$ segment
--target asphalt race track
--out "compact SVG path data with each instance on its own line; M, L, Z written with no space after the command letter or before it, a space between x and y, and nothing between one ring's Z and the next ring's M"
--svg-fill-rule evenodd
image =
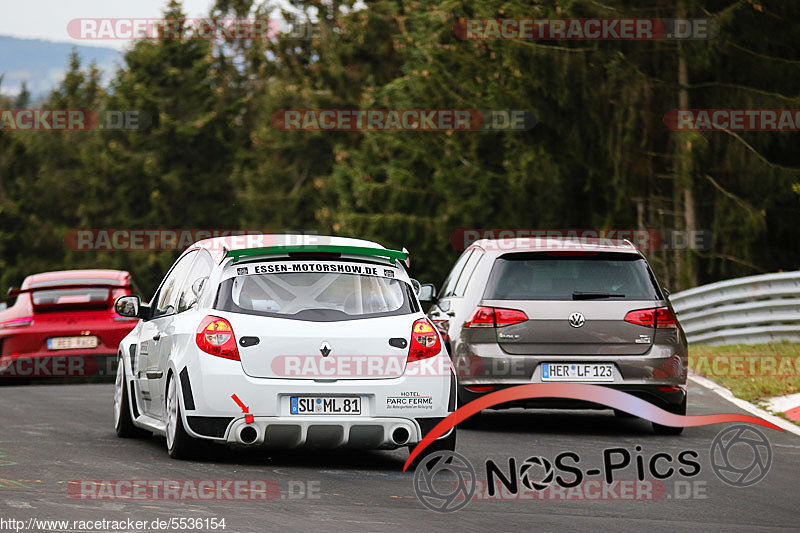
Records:
M488 413L481 428L460 431L457 449L476 467L478 479L485 478L485 461L490 458L506 472L512 455L520 464L533 455L553 459L562 452L576 451L584 468L601 467L604 448L623 447L633 453L638 444L646 466L653 453L664 452L674 457L684 450L697 450L701 472L690 478L675 477L665 480L660 498L636 499L612 493L605 499L557 496L552 499L498 501L474 500L459 511L444 513L427 510L415 496L412 473L401 473L407 450L370 452L305 450L286 452L235 450L214 446L204 451L199 461L172 461L166 454L164 439L119 440L112 429L112 384L0 386L0 518L26 521L32 518L83 521L132 519L148 522L146 527L126 531L166 531L152 520L201 519L201 530L215 531L205 519L225 519L225 532L298 531L530 531L534 530L611 531L740 531L797 530L800 517L800 437L764 428L773 452L773 463L766 477L754 486L735 488L722 483L710 467L709 450L713 439L726 424L686 429L681 437L656 437L645 420L615 418L610 411L512 411ZM223 480L267 480L272 493L210 501L195 499L114 498L110 487L126 480ZM729 413L742 411L705 389L691 383L689 414ZM80 500L98 487L97 482L109 490L110 498ZM617 480L634 480L637 474L633 460L629 468L614 472ZM87 530L71 523L61 531Z

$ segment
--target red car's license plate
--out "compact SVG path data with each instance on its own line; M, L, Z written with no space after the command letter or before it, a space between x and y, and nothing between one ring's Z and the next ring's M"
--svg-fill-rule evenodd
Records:
M50 338L47 341L47 346L49 350L87 349L97 348L98 344L98 338L95 336L85 336L60 337Z

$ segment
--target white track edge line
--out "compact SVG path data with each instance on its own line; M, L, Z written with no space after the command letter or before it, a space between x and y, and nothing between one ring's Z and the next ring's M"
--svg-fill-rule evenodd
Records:
M800 426L797 425L785 419L775 416L751 403L734 396L729 389L725 388L714 382L706 378L692 374L689 379L701 386L710 390L729 402L746 411L770 422L784 430L790 433L800 436Z

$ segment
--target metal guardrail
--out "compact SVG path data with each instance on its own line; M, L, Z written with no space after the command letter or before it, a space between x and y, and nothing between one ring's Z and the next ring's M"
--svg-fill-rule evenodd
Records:
M800 271L794 271L739 278L710 284L673 294L670 299L690 343L717 345L734 344L757 344L784 340L800 341Z

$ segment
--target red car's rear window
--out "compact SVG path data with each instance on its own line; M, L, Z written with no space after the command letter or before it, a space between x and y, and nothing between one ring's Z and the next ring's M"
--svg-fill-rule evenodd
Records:
M37 291L32 293L32 297L34 305L69 305L89 303L102 303L107 301L109 297L109 289L93 288L79 289L75 288L73 289L57 289Z

